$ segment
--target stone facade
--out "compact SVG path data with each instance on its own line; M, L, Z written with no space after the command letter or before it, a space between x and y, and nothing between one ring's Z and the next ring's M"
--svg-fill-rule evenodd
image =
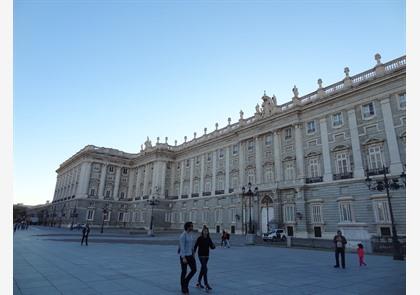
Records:
M264 94L252 117L244 118L241 110L239 122L233 123L229 117L227 126L215 130L189 140L185 136L183 144L173 145L156 141L154 146L148 138L138 154L130 154L118 150L88 145L59 166L54 199L40 214L67 224L71 221L101 225L103 218L102 208L106 205L110 213L105 216L104 226L124 226L134 228L149 228L151 208L147 201L156 197L161 201L153 209L155 227L163 229L181 229L186 221L192 220L198 228L207 223L212 233L224 229L237 233L243 233L251 212L251 222L259 235L269 228L282 227L292 236L331 238L339 228L350 233L354 228L374 236L384 234L391 223L385 194L369 191L364 181L367 174L374 178L386 167L389 177L398 177L405 168L405 99L406 77L405 56L383 64L377 54L375 67L354 76L349 76L349 69L345 67L343 80L326 87L318 79L318 90L300 98L297 87L293 87L293 97L290 102L278 106L276 97ZM399 235L405 235L405 190L392 192L393 211ZM249 182L258 187L258 194L250 200L242 195L242 190Z

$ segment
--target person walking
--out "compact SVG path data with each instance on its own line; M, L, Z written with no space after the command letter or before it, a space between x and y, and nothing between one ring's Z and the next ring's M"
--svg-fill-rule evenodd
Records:
M186 222L184 225L184 232L180 235L179 240L179 251L181 267L181 287L183 294L189 294L188 286L191 279L196 272L196 262L194 256L194 244L192 232L193 230L193 222ZM190 268L190 272L187 276L187 266L191 267Z
M357 254L358 252L359 262L359 266L363 266L361 265L367 266L367 265L364 261L364 248L362 244L360 242L358 245Z
M85 245L88 246L88 236L90 232L90 228L88 224L85 224L87 225L83 228L82 235L81 245L83 245L84 240L85 241Z
M226 230L225 232L225 247L228 246L226 247L230 248L230 244L229 239L230 239L230 235Z
M201 267L196 287L201 289L205 288L207 292L208 291L213 290L208 283L207 273L208 271L207 264L209 259L209 255L210 249L215 249L215 245L211 239L207 226L203 226L201 234L197 239L194 248L194 253L198 250L198 255L201 265ZM204 282L205 286L201 285L201 281L204 276Z
M345 266L345 246L347 243L346 239L345 238L342 234L340 230L338 230L337 233L337 235L335 235L333 241L335 245L335 257L336 263L334 267L337 268L339 268L340 267L339 262L339 253L341 256L341 265L344 270Z
M226 234L225 230L222 231L221 240L221 247L225 247L226 243L225 244L226 238Z

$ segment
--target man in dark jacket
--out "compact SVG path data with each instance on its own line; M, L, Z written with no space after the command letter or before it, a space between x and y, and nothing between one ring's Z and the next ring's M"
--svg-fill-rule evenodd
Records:
M347 243L346 239L345 238L342 234L340 230L339 229L333 240L335 247L335 255L336 263L334 267L337 268L339 268L340 267L339 262L339 254L341 254L341 265L344 270L345 266L345 246Z
M90 232L90 228L88 224L85 224L87 225L83 228L82 235L81 245L83 245L83 241L85 241L86 246L88 246L88 236Z

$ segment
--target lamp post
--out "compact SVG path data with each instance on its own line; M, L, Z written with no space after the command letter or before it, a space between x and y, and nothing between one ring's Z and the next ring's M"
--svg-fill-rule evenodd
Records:
M63 217L65 217L64 208L65 210L65 203L61 210L61 214L60 219L59 228L61 228L62 222Z
M267 227L267 234L269 231L269 199L267 198L265 198L266 211Z
M76 203L75 203L72 213L71 212L72 221L71 225L70 230L73 230L74 222L74 217L75 219L78 215L76 209Z
M147 201L148 205L152 206L151 207L151 213L150 226L148 235L150 236L154 236L153 227L153 209L155 205L156 207L159 203L160 202L158 198L154 196L152 196L152 198Z
M390 190L397 190L401 188L405 188L406 182L406 175L403 171L399 177L400 178L394 178L390 179L386 176L387 171L386 167L383 167L383 179L381 180L377 179L375 184L372 183L372 179L369 176L369 172L367 172L367 177L365 180L367 186L369 190L383 191L384 189L386 192L387 198L390 214L392 230L392 240L394 251L393 256L394 260L404 260L404 258L401 249L401 245L399 241L395 224L394 219L393 212L390 195ZM400 179L402 183L399 182Z
M108 210L108 204L105 204L105 205L102 211L103 215L102 223L101 228L100 234L101 233L102 235L103 231L105 218L105 213L106 215L109 211Z
M52 217L51 226L54 227L55 225L55 217L57 216L56 213L56 209L54 206Z
M253 196L254 196L258 194L258 187L255 187L253 192L252 187L252 185L249 181L248 186L248 191L243 185L242 190L243 198L248 197L249 204L248 208L249 212L249 218L248 223L249 221L246 237L247 244L255 244L255 238L254 229L252 225L251 212L252 200Z

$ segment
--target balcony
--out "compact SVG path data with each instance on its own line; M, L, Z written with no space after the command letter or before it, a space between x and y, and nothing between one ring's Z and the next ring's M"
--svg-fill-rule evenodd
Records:
M353 178L353 173L351 172L345 172L347 173L342 173L334 174L333 176L333 180L337 180L348 179Z
M216 195L224 194L224 190L216 190L215 192L215 196Z
M140 197L136 197L135 200L140 200L142 198Z
M321 175L320 177L316 177L306 178L305 182L308 184L315 183L323 182L323 178Z
M194 198L199 197L199 193L192 193L191 197Z
M174 196L167 196L166 199L170 200L174 200L178 199L178 196L176 195Z
M188 194L183 194L182 196L181 194L181 199L187 199L188 198Z
M210 196L211 194L211 192L203 192L202 195L205 196Z
M141 198L144 200L148 200L149 199L149 195L146 195Z
M388 167L384 167L382 168L372 169L368 169L366 170L366 174L367 176L371 176L387 174L389 173L389 169Z
M229 190L229 194L230 193L234 192L234 188L230 188Z

